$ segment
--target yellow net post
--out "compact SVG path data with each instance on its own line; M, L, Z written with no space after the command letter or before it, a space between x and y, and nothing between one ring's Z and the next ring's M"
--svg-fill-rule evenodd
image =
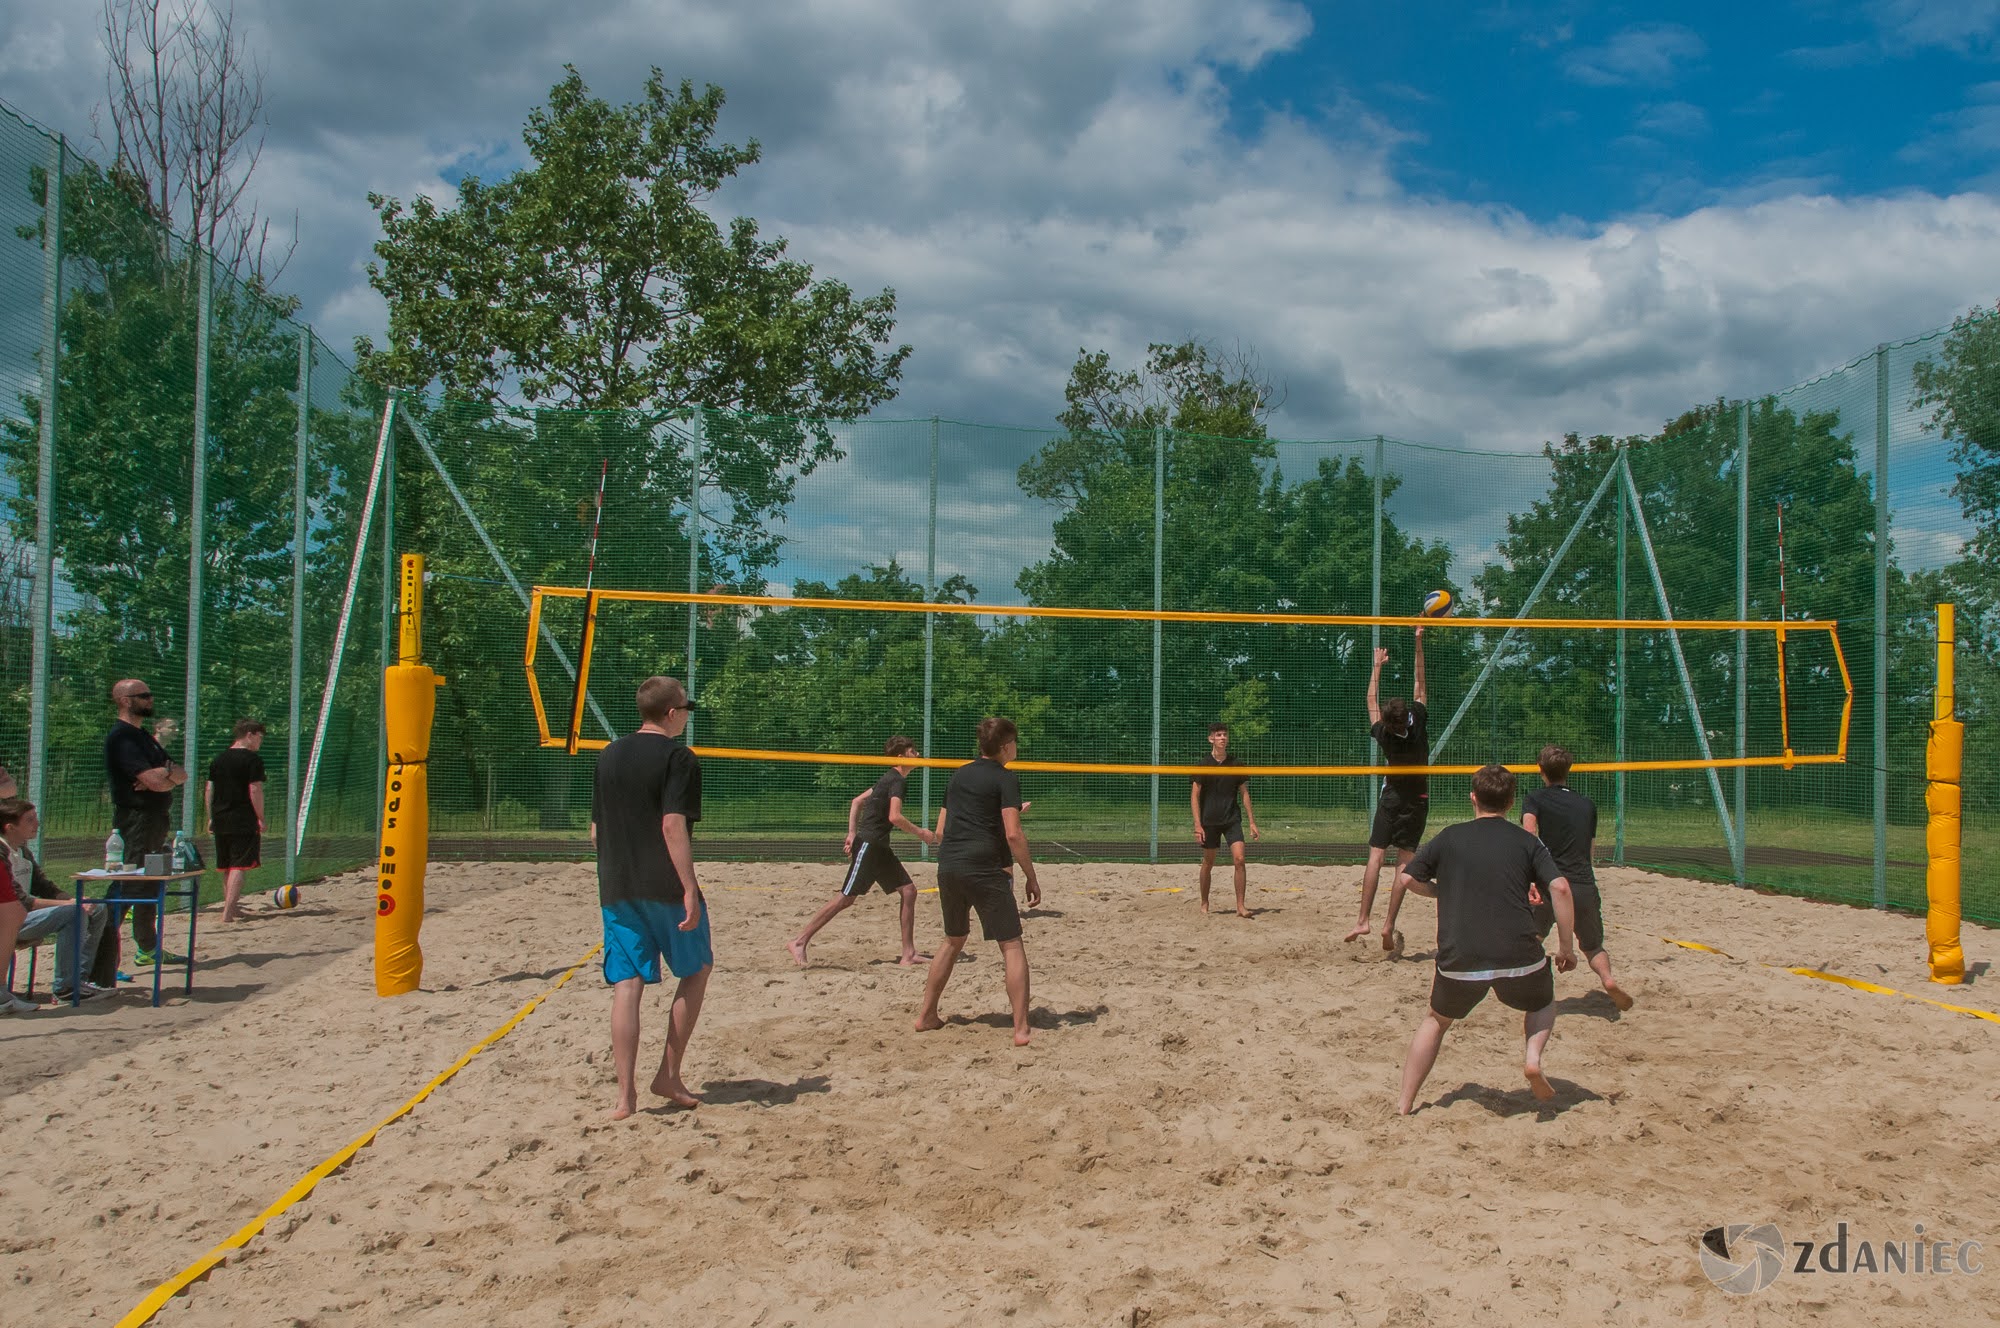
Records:
M1963 725L1955 719L1954 605L1946 603L1937 605L1938 629L1937 682L1927 745L1927 934L1931 981L1951 985L1963 982L1964 958L1961 943L1961 868Z
M445 681L420 662L424 558L419 554L405 554L401 560L398 663L385 669L384 700L389 749L378 871L375 960L377 994L386 997L414 991L421 983L422 959L419 937L424 908L424 882L428 844L427 754L436 707L436 688Z

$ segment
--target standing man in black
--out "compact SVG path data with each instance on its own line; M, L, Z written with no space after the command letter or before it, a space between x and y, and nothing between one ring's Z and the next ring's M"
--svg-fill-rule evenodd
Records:
M979 758L953 772L938 819L938 888L946 936L928 971L922 1006L914 1027L919 1033L943 1028L938 1002L969 937L971 913L978 912L984 937L1001 947L1015 1046L1029 1045L1030 975L1022 938L1022 921L1012 888L1010 862L1022 867L1029 907L1041 903L1041 891L1019 815L1023 806L1018 776L1005 766L1017 756L1017 728L1011 719L990 717L981 721L978 732Z
M1369 934L1372 910L1387 849L1396 848L1398 870L1408 863L1422 842L1428 814L1428 775L1391 776L1384 779L1372 824L1358 922L1344 939L1350 942ZM1408 703L1397 697L1384 704L1379 701L1380 674L1390 655L1386 648L1376 648L1367 694L1371 736L1381 749L1385 765L1429 765L1427 693L1422 639L1424 628L1415 627L1413 697ZM1383 949L1394 951L1392 928L1385 923L1382 938Z
M162 745L143 725L154 713L153 696L143 680L127 679L116 683L111 694L119 717L105 740L104 754L114 811L114 826L123 841L127 863L142 863L146 854L166 852L171 833L170 816L174 790L187 782L187 772L170 758ZM152 966L159 943L157 909L153 903L130 904L136 965ZM126 906L115 906L110 932L111 944L100 947L100 957L109 951L116 962L118 913ZM184 962L180 956L161 956L165 963Z
M1260 839L1246 778L1219 773L1197 776L1191 784L1191 804L1196 842L1203 849L1199 874L1200 911L1208 914L1212 870L1218 850L1227 843L1231 856L1237 917L1252 917L1246 905L1247 877L1243 828L1246 818L1251 838ZM1205 766L1223 767L1242 764L1240 759L1228 756L1228 726L1218 720L1209 726L1210 755L1199 763Z

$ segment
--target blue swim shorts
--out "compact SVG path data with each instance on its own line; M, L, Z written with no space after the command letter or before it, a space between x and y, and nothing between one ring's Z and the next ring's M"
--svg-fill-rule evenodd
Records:
M687 916L683 906L655 900L622 900L602 907L604 949L603 968L606 983L614 985L637 977L649 985L661 982L661 957L665 957L667 969L679 979L691 978L713 963L709 913L705 896L699 924L693 930L681 931L680 924Z

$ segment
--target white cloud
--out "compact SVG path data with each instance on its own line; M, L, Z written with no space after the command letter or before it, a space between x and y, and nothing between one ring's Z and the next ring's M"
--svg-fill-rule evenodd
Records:
M1129 363L1150 343L1200 335L1255 347L1289 394L1280 430L1307 438L1373 435L1524 449L1565 432L1650 430L1695 402L1780 388L1889 336L1933 325L2000 292L2000 204L1984 196L1823 197L1826 174L1807 161L1733 198L1705 194L1673 213L1539 225L1512 211L1413 195L1397 184L1395 128L1334 95L1324 118L1270 117L1245 138L1232 118L1227 75L1299 43L1307 13L1286 1L1161 0L1088 6L1033 0L973 7L886 0L735 6L587 0L560 14L524 0L482 5L309 7L242 1L271 69L273 136L257 186L269 213L301 213L302 251L286 281L333 344L381 329L382 308L361 274L377 232L364 192L449 194L445 172L517 143L520 122L571 58L603 96L631 99L649 62L729 89L724 134L761 139L767 157L719 201L790 237L795 253L861 290L894 285L915 356L894 413L1047 425L1077 349L1103 347ZM80 126L99 85L83 5L31 0L0 18L0 50L23 32L62 57L10 93L45 120ZM1685 27L1640 25L1572 58L1571 73L1597 81L1664 82L1705 48ZM1669 101L1648 110L1654 133L1698 128L1697 108Z
M1564 60L1564 70L1573 80L1593 86L1664 86L1676 80L1682 67L1699 59L1707 52L1704 40L1691 29L1676 23L1646 23L1626 27L1601 44L1569 51Z

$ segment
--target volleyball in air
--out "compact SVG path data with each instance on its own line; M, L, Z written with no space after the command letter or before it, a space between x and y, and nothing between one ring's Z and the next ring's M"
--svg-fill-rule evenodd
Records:
M271 901L276 908L283 910L295 908L300 900L300 892L296 884L286 884L280 886L271 892Z
M1427 593L1423 600L1421 614L1426 617L1442 617L1452 613L1455 601L1451 591L1444 589L1437 589Z

